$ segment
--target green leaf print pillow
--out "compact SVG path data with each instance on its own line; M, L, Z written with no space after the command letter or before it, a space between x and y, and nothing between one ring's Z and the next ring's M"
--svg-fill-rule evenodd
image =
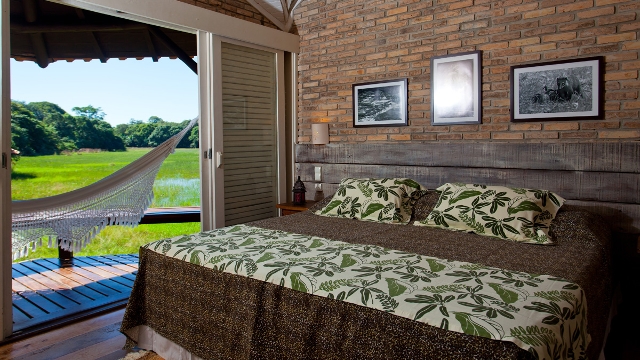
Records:
M327 206L315 212L315 214L323 216L350 218L367 221L400 224L407 224L410 220L414 201L426 193L426 189L412 179L401 178L369 179L360 179L346 178L341 181L339 188Z
M565 200L556 194L546 190L529 189L454 183L447 183L435 189L441 193L438 202L426 219L414 224L420 226L429 226L471 232L482 235L528 243L543 244L554 244L548 235L549 226Z

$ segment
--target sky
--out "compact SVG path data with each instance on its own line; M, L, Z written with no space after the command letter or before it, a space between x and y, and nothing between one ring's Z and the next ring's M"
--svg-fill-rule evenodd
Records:
M58 105L72 115L72 108L90 105L101 108L106 115L104 120L113 125L128 123L131 119L146 120L151 116L157 116L166 121L177 122L196 117L198 112L198 98L197 75L181 61L162 58L155 64L149 57L142 60L130 59L124 60L110 59L104 64L97 60L87 62L76 60L72 62L58 61L50 64L43 70L35 62L11 60L11 99L26 102L48 101Z

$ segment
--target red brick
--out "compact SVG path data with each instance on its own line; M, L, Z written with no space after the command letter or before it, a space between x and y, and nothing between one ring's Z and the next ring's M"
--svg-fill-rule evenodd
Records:
M558 139L559 135L558 132L548 132L544 131L546 132L529 132L525 133L525 138L528 139Z
M463 135L463 139L468 140L487 140L491 138L491 134L488 132L477 132L475 133L464 133Z
M510 130L517 131L527 131L540 130L542 129L542 125L538 123L521 123L517 124L511 124L510 126Z
M556 8L558 12L559 13L572 12L577 10L581 10L594 7L593 6L593 2L592 0L589 0L585 1L581 1L568 4L564 5L557 6Z
M413 140L424 141L433 141L437 140L437 135L435 134L413 134L412 137Z
M577 35L576 32L565 32L567 33L562 33L551 35L546 35L542 37L542 42L553 42L570 40L575 39Z
M536 18L545 17L556 13L556 9L554 8L545 8L547 9L542 9L528 12L523 14L523 18L525 19Z
M395 135L390 135L390 139L396 141L407 141L411 140L411 134L397 134Z
M621 130L617 131L602 131L598 132L598 136L599 138L608 139L621 139L636 138L640 138L640 130Z
M491 134L492 138L498 140L514 140L521 139L525 138L523 133L509 132L497 132Z
M636 33L630 32L629 33L625 33L610 35L602 35L597 37L597 44L602 44L627 41L635 40L636 38Z
M564 132L560 133L560 138L567 139L592 139L597 137L597 133L594 131L577 131L575 132Z
M578 130L579 128L579 123L575 122L559 122L555 123L546 123L544 126L544 130L566 131L571 130Z
M585 19L589 18L600 17L614 14L615 10L614 7L609 7L605 8L597 8L593 10L589 10L577 13L577 17L580 19Z
M605 75L605 81L619 80L630 79L634 79L638 78L638 71L633 70L631 71L626 71L607 73Z
M461 140L462 138L462 134L458 133L441 133L437 134L437 139L440 140Z

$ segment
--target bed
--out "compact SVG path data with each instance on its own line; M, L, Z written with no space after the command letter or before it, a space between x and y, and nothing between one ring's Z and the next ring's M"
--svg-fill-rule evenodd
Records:
M361 291L352 296L356 301L348 302L335 291L329 297L306 294L303 289L313 286L299 276L296 289L233 273L235 262L224 273L219 266L228 263L219 259L207 267L198 264L198 254L184 252L179 258L162 255L164 251L180 242L180 237L169 241L154 243L140 249L139 270L124 317L121 330L127 337L127 346L143 345L153 347L149 339L154 336L173 346L182 355L164 355L168 358L255 359L338 359L408 359L427 358L450 359L534 359L542 356L508 341L501 341L445 329L386 311L356 304L369 301ZM288 216L257 221L237 227L214 230L220 232L257 229L309 236L352 244L370 245L433 258L482 265L488 267L564 279L583 290L588 309L586 319L590 341L585 351L569 354L574 358L599 358L603 345L611 300L610 231L598 216L564 205L557 214L549 230L555 241L554 247L515 242L468 233L430 227L412 226L413 222L425 218L438 202L439 194L432 191L415 201L410 224L400 225L321 216L313 213L330 203L331 197L326 198L308 211ZM458 277L460 284L478 285L476 280ZM402 290L410 286L406 282L393 283ZM473 303L470 297L457 302ZM156 349L168 347L156 344Z

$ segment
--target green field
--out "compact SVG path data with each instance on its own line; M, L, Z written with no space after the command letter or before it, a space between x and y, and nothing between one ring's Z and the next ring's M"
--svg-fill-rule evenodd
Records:
M22 157L15 165L12 177L12 200L23 200L55 195L63 193L88 185L109 175L147 153L150 149L131 148L124 152L74 153L69 155L61 155ZM154 200L151 207L186 206L196 206L200 204L199 167L198 149L176 149L175 153L170 155L163 164L154 185ZM200 223L142 225L135 228L112 226L106 228L81 252L74 255L81 256L108 254L137 253L140 245L156 240L181 234L199 232ZM57 257L57 250L44 247L30 253L28 257L19 259L17 261L35 258Z

